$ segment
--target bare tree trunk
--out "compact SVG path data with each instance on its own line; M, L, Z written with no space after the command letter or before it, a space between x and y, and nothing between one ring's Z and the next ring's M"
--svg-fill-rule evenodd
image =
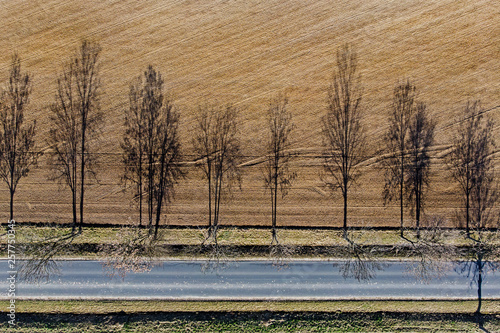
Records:
M421 192L422 190L420 184L416 184L416 185L418 189L416 195L416 204L415 211L416 219L417 239L420 239L420 224L421 196Z
M270 189L270 190L272 206L272 239L271 244L274 244L275 240L277 244L277 238L275 224L275 217L276 211L275 213L276 208L275 201L275 194L276 190L273 188Z
M143 188L142 171L143 157L142 150L139 155L138 175L139 205L139 226L142 226L142 222L143 218L142 219L143 201ZM142 142L140 142L139 145L142 145Z
M14 218L14 193L16 192L16 188L14 186L14 180L15 166L14 164L16 160L16 152L17 134L17 130L15 130L14 133L13 144L14 148L12 152L12 156L11 158L12 162L10 167L10 184L9 188L10 194L10 214L9 219L11 222Z
M14 193L15 193L11 188L10 191L10 216L9 220L12 221L13 219L13 209Z
M404 195L403 197L404 189L404 153L402 149L401 151L401 167L400 174L401 172L400 179L400 207L400 236L404 238L404 225L403 221L404 213L404 200L403 202Z
M86 123L85 118L82 122L81 153L81 164L80 168L81 172L80 173L81 177L80 182L81 180L80 187L80 214L79 229L79 233L82 233L83 219L84 200L85 180L85 141Z
M207 171L208 177L208 202L209 214L208 233L208 237L210 238L212 231L212 177L211 162L209 159L207 163L208 173ZM208 159L212 157L207 156L207 160Z
M156 215L155 228L154 235L154 239L157 239L158 234L159 224L161 217L162 205L163 197L163 193L162 193L158 195L158 199L157 206ZM161 188L159 191L163 192ZM160 186L164 186L162 183Z
M276 242L277 245L278 243L276 230L277 224L277 201L278 195L277 197L278 191L278 169L277 167L279 162L278 162L276 156L275 158L275 166L274 189L273 207L272 226L272 242Z
M158 235L159 223L160 223L162 207L164 192L164 174L165 162L163 157L162 155L162 159L160 162L160 167L161 165L159 177L158 192L155 197L156 205L155 227L154 235L154 239L156 240Z
M479 250L477 262L478 268L478 283L477 281L478 289L477 293L478 295L478 306L476 312L476 314L480 315L481 313L482 299L482 275L483 271L482 252L481 254L482 249Z
M76 232L77 224L77 199L76 190L75 188L72 192L72 206L73 218L72 229L72 233L74 233Z
M217 173L214 177L214 183L215 181L214 188L214 196L213 201L214 199L213 216L212 224L211 229L212 227L211 236L216 239L217 237L216 233L216 229L218 224L218 208L217 210L219 198L218 185L219 179Z
M221 172L217 178L218 178L217 193L217 205L215 211L216 209L216 219L214 222L214 239L216 245L217 243L217 231L219 227L220 207L222 192L222 183L223 185L222 171ZM222 160L221 163L220 170L222 170L223 166Z
M347 187L343 192L343 201L344 205L343 210L343 228L344 238L347 238L347 218L348 198Z
M148 224L149 234L152 235L153 212L153 185L154 179L153 162L152 143L152 128L153 124L150 120L150 137L148 140L150 141L148 149Z
M469 224L470 218L470 209L469 211L470 205L470 194L467 190L466 195L466 234L468 238L470 235L470 226L469 228L470 222Z

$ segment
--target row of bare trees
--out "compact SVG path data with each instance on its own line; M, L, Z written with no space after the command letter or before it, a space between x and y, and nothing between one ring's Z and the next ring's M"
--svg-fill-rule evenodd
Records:
M125 112L125 130L121 144L124 170L123 183L132 187L134 198L138 203L139 225L146 225L146 233L132 231L126 235L126 243L114 251L120 267L134 266L137 254L151 250L157 237L162 213L174 197L175 185L185 176L179 134L179 114L170 95L164 93L164 82L161 74L149 65L145 72L130 84L129 104ZM64 67L57 81L57 88L51 108L51 129L46 143L50 146L49 163L53 171L51 178L68 187L71 192L73 220L71 234L35 245L33 260L27 262L33 272L42 272L50 267L53 257L68 246L82 230L84 219L84 195L88 179L95 176L97 144L104 115L100 107L101 86L99 72L100 46L95 43L84 41ZM429 267L438 267L437 262L456 258L446 255L446 247L434 233L438 228L420 234L420 224L430 177L431 163L430 150L434 144L436 124L429 114L426 104L418 99L416 86L409 80L396 84L389 114L382 167L385 172L384 204L394 200L400 203L401 234L403 238L405 206L409 207L416 223L417 241L407 239L412 253L421 259L416 269L424 277ZM380 268L378 263L370 261L371 255L355 238L348 235L349 192L361 175L361 166L368 151L363 121L365 112L362 103L363 91L357 65L357 53L347 44L338 49L333 74L328 90L326 113L322 118L324 183L333 193L340 191L343 199L343 222L344 238L349 242L346 257L350 258L343 268L344 274L354 276L358 279L369 278ZM498 223L498 216L494 209L499 197L498 183L495 173L493 154L496 148L493 120L486 115L478 101L467 103L459 120L446 161L451 177L459 184L464 202L464 213L458 217L464 220L468 239L473 242L473 251L462 269L473 275L478 287L478 314L481 308L481 284L487 267L498 255L498 247L482 229L493 221ZM234 185L241 185L241 148L238 129L238 111L233 105L199 105L196 125L193 129L192 144L196 157L193 162L203 173L208 194L208 225L206 240L218 250L217 234L221 219L220 210L223 201ZM14 196L18 183L35 166L41 153L35 150L35 122L25 123L24 114L32 88L32 75L22 72L20 59L16 54L12 61L8 85L0 98L0 177L8 185L10 196L10 219L13 219ZM270 196L272 237L272 255L282 256L287 254L287 249L280 246L277 233L279 199L287 195L297 175L291 163L295 155L292 140L295 127L286 96L280 93L270 101L267 114L267 136L264 141L263 182Z
M386 156L381 164L385 172L385 184L383 194L384 204L394 200L400 201L400 213L401 236L404 237L404 205L408 206L416 222L417 238L420 238L420 223L429 181L431 161L430 150L434 143L436 123L430 116L425 103L417 99L416 88L411 80L397 84L394 90L391 111L388 119L389 127L384 138ZM325 169L330 177L324 183L333 191L340 189L344 204L344 236L347 231L347 211L348 191L359 176L360 166L365 154L366 141L362 124L363 113L361 108L362 90L360 75L356 73L357 59L356 51L346 44L337 51L337 61L328 92L328 103L327 112L323 119L323 126L325 153ZM492 119L486 116L478 101L467 104L460 119L446 163L452 176L460 185L463 194L467 235L469 235L471 224L476 228L483 228L490 222L499 223L498 216L493 215L493 209L499 197L498 182L495 177L493 153L496 146L493 131L494 124Z
M385 204L395 199L400 203L401 236L404 236L404 205L408 206L416 222L417 238L420 238L420 224L429 182L431 162L430 150L434 143L436 123L430 116L425 103L417 99L416 86L408 79L394 88L392 108L388 118L389 126L384 139L386 156L382 164L386 179L383 195ZM325 184L333 192L340 190L343 200L343 222L344 236L347 237L348 223L348 192L361 174L360 166L366 155L367 144L362 122L363 118L361 78L357 71L357 54L347 43L337 51L337 62L328 91L327 110L322 120L323 128ZM233 106L201 105L198 110L198 119L192 142L197 157L195 163L203 172L208 191L208 232L206 240L210 240L216 244L220 217L220 207L223 198L235 183L240 184L241 176L238 164L241 157L238 135L237 111ZM466 227L468 235L471 213L476 227L484 227L498 197L494 174L492 151L495 146L493 135L493 121L484 119L478 101L466 106L464 115L460 120L453 146L447 160L451 173L464 189L466 213ZM277 231L278 194L285 198L297 174L289 165L295 154L291 142L294 126L291 113L287 110L288 102L286 95L279 94L272 99L268 108L268 135L265 142L265 159L263 165L263 181L270 195L271 210L272 244L278 244ZM131 152L130 147L140 147L141 141L155 136L154 131L149 130L145 136L141 129L148 126L131 126L132 117L138 125L142 110L162 103L146 101L154 97L140 93L142 104L137 102L138 88L132 84L130 92L130 109L126 119L127 134L123 146L125 153L125 164L132 166L134 177L126 176L137 185L136 197L139 201L140 222L143 192L142 179L150 174L151 162L137 164L145 150L137 149ZM166 169L179 170L171 176L170 191L182 173L179 168L180 158L169 162L165 165ZM150 67L145 74L146 79L154 70ZM150 189L151 185L148 179L145 188ZM132 144L131 139L134 135L136 143ZM154 194L146 194L150 199ZM157 214L156 229L159 220ZM145 91L150 91L144 84Z
M57 81L57 89L51 109L52 113L50 117L52 125L46 142L54 154L49 154L49 164L53 172L51 179L59 181L70 189L72 194L73 232L82 230L84 211L85 178L95 176L94 170L95 162L94 156L96 139L102 122L103 114L100 109L99 98L101 91L98 60L101 49L98 44L85 41L65 65ZM24 122L24 112L29 100L32 88L32 75L21 71L20 57L16 54L12 59L8 87L2 93L0 104L0 177L7 183L10 193L10 219L14 219L13 212L14 194L21 178L27 176L31 168L37 165L38 157L43 153L35 151L35 122L28 124Z
M132 184L138 205L140 226L147 214L147 228L156 238L164 207L173 199L175 186L184 175L178 129L179 117L171 96L164 94L162 75L150 65L144 73L132 82L129 93L129 106L125 111L125 131L122 143L125 184ZM103 117L99 101L102 93L99 72L100 45L83 40L80 47L64 67L57 83L51 118L52 126L47 141L50 148L49 163L53 171L51 178L67 186L71 191L73 219L73 232L81 232L84 219L84 203L86 183L89 177L95 177L95 152ZM404 228L404 205L408 206L416 222L417 238L420 237L420 223L429 181L431 161L430 150L434 142L436 123L430 116L426 104L417 98L416 87L409 79L395 86L388 122L382 166L385 171L384 204L394 200L400 203L401 236ZM350 45L346 44L337 50L336 62L328 92L326 113L322 119L324 151L324 183L333 192L340 190L343 201L343 229L346 236L348 225L348 194L360 175L362 162L366 155L367 140L363 126L364 110L362 103L363 91L357 65L357 54ZM467 103L459 123L447 161L451 173L463 191L467 235L471 227L484 227L489 221L499 194L494 171L493 153L495 146L492 120L485 115L478 102ZM217 241L221 202L234 184L241 184L240 168L241 154L238 132L237 109L231 105L206 105L199 106L197 124L193 131L192 145L197 157L194 162L202 171L207 183L208 197L208 240ZM14 194L20 179L28 174L40 155L34 148L35 124L24 123L24 110L29 100L32 79L30 74L22 73L19 56L15 55L12 61L9 82L0 102L0 176L7 183L10 193L10 216L12 220ZM280 94L271 100L268 110L268 135L264 145L263 181L270 194L271 211L272 243L279 243L276 233L279 192L285 198L297 174L289 165L294 156L291 140L295 128L285 95Z

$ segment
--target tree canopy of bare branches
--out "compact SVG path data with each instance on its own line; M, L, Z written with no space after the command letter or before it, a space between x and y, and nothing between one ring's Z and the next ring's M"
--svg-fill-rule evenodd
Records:
M268 111L268 117L269 135L266 144L266 160L264 164L264 183L266 188L270 190L272 213L272 243L278 243L276 230L277 222L278 192L281 192L282 198L286 196L296 176L296 172L291 172L289 166L292 157L290 137L294 127L291 114L287 109L288 99L280 94L271 100Z
M58 79L55 100L51 107L52 113L51 120L53 125L49 133L48 144L52 147L54 154L49 162L54 172L51 178L62 182L70 188L72 195L73 223L73 231L75 232L78 223L78 231L82 231L84 211L84 195L86 184L85 180L87 175L95 176L93 167L96 161L94 155L96 148L95 144L102 121L103 115L100 109L99 98L101 87L99 76L99 67L98 62L101 49L99 44L83 41L77 52L74 54ZM79 220L77 223L77 207L79 203Z
M0 102L0 178L8 185L10 196L10 220L13 220L14 216L13 202L16 189L21 178L26 177L32 167L36 166L39 154L34 151L35 141L35 121L30 124L26 124L24 120L24 112L29 100L32 85L31 75L21 72L21 60L16 53L12 58L9 80L6 90L2 92Z
M229 105L222 107L204 105L199 107L198 125L195 131L193 142L194 150L197 155L198 165L201 169L207 181L208 195L208 235L207 239L212 238L215 244L217 244L217 231L220 219L220 210L222 198L224 193L229 193L234 182L241 183L241 175L238 165L241 155L237 124L237 111L233 106Z
M466 104L456 132L453 139L452 151L446 159L452 176L459 184L464 202L464 211L467 235L470 233L470 228L480 229L495 221L492 210L499 198L498 184L495 178L494 162L492 155L495 145L493 130L494 125L493 120L485 116L478 100Z
M329 177L324 183L333 191L340 189L342 193L344 207L343 214L343 221L344 235L347 231L348 190L359 176L358 164L362 161L365 147L365 138L361 121L363 115L360 105L362 94L360 76L357 72L357 53L347 43L337 51L336 66L328 92L327 114L323 117L323 135L325 151L324 160L324 168Z
M408 137L409 141L408 145L409 151L409 166L407 170L406 181L406 189L407 199L410 206L410 211L414 214L416 223L417 233L417 238L420 238L420 227L421 213L423 209L425 198L426 188L429 184L430 164L429 148L433 145L435 124L429 117L426 106L423 102L418 102L413 116L410 121Z
M164 205L172 200L174 195L174 187L184 174L180 164L181 160L181 149L178 132L179 116L170 97L163 94L163 80L161 74L150 65L144 73L144 77L138 77L135 83L131 84L129 94L129 108L126 112L125 119L125 132L122 147L124 152L123 159L125 170L124 179L135 184L135 191L134 196L139 200L139 224L142 224L143 195L146 194L148 225L152 234L152 227L154 222L154 239L157 235L162 212Z

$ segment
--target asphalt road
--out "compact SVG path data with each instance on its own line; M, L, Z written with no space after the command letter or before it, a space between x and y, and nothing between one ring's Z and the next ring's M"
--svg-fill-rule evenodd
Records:
M59 261L60 275L53 275L46 283L30 284L20 281L16 282L16 297L21 298L48 299L81 298L117 299L226 300L234 299L243 300L305 300L358 299L474 299L477 294L476 286L470 282L474 279L466 273L457 273L458 268L449 267L445 276L440 279L435 278L425 282L418 280L413 273L409 273L410 264L399 262L384 262L379 269L372 271L375 275L374 279L358 281L355 277L343 277L342 272L347 266L342 262L310 261L291 261L288 267L274 267L270 261L245 261L231 262L225 267L202 271L204 261L166 261L147 272L139 273L128 273L124 278L108 276L100 261ZM500 299L500 272L486 271L483 286L483 297ZM6 277L0 281L0 298L6 299L9 287ZM0 260L0 270L7 277L7 260Z

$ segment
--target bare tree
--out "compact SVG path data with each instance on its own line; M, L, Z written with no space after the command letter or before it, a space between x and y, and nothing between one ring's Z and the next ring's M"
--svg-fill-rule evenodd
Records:
M494 124L492 119L485 117L478 101L466 105L453 140L452 150L447 159L448 166L454 179L458 182L464 198L466 230L469 237L471 227L480 230L493 220L492 210L499 198L498 187L494 175L494 163L492 154L495 146L493 131Z
M154 222L154 238L156 239L162 212L164 205L173 198L175 185L184 174L180 166L181 158L178 130L179 117L170 97L163 95L163 80L160 74L150 65L144 74L144 78L139 77L135 83L131 85L129 96L130 104L129 109L126 113L125 124L126 130L123 143L125 172L124 178L136 183L136 191L135 195L139 201L140 224L142 219L142 202L143 192L146 192L148 219L148 226L152 235Z
M48 138L48 144L53 148L54 154L50 162L54 171L52 179L59 180L67 185L72 193L73 221L73 232L76 232L77 218L77 206L79 202L79 214L78 231L82 231L83 220L85 181L86 175L95 175L93 167L95 160L91 146L95 141L103 117L99 105L100 83L98 72L98 62L100 50L100 45L83 40L79 49L64 69L62 74L57 81L57 90L54 102L51 109L53 113L51 118L53 125Z
M391 113L389 117L389 128L385 140L390 157L384 161L385 173L385 185L383 193L384 203L390 202L395 199L400 201L400 215L401 235L403 238L404 218L404 200L405 178L409 164L407 160L407 151L409 148L409 130L415 109L415 87L408 79L407 82L397 85L394 90Z
M327 112L323 119L323 133L325 150L324 161L324 168L331 178L324 181L333 192L340 188L342 193L344 206L343 218L344 237L347 233L347 223L348 191L359 175L358 163L362 161L363 157L365 140L361 124L362 112L360 106L362 95L360 76L357 72L357 55L347 43L337 51L337 63L328 92L328 103Z
M134 198L138 201L139 217L139 226L142 226L143 215L144 167L146 158L144 153L146 136L145 131L146 126L145 121L144 109L141 102L143 97L141 91L142 79L140 76L136 82L130 85L129 96L129 107L125 112L125 133L121 146L123 153L124 174L122 179L127 183L129 181L135 184L135 189Z
M425 103L418 102L409 126L409 131L408 135L409 143L409 166L407 170L406 181L406 192L411 211L415 216L417 232L417 238L420 238L420 226L421 212L423 209L425 197L425 190L429 183L430 161L429 150L433 143L434 139L434 133L435 125L433 121L429 119L427 109Z
M29 101L29 96L31 92L31 78L29 74L21 72L21 60L16 53L12 58L9 81L6 91L3 90L0 101L0 178L8 185L10 196L10 221L14 218L14 213L13 205L15 192L20 179L27 176L31 167L36 166L39 153L34 151L35 142L34 138L35 134L35 121L29 125L24 122L24 111Z
M239 184L242 178L237 164L240 158L240 149L237 126L237 114L236 110L233 106L229 105L225 107L201 106L199 108L198 129L197 127L193 141L194 149L199 161L198 165L202 170L207 181L208 189L208 207L209 213L208 234L207 239L212 238L215 244L217 244L217 234L220 218L220 206L224 193L230 191L232 185L236 180Z
M291 185L297 174L290 171L289 166L290 161L293 155L291 151L290 134L293 130L292 115L287 110L288 99L280 94L271 100L268 111L268 116L269 136L266 145L266 160L264 166L264 181L266 188L270 190L272 213L272 240L271 244L279 244L276 231L277 221L278 192L281 192L282 199L286 196Z

